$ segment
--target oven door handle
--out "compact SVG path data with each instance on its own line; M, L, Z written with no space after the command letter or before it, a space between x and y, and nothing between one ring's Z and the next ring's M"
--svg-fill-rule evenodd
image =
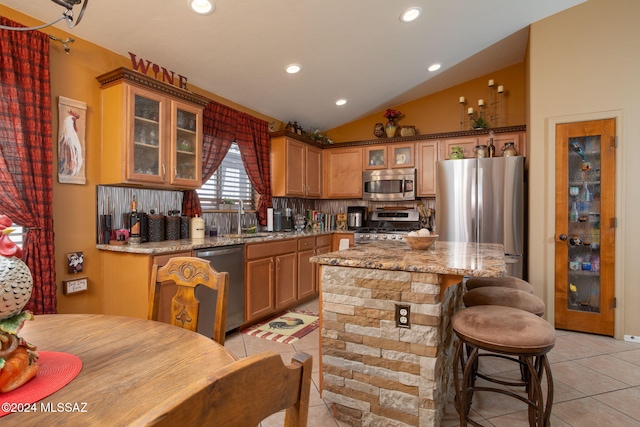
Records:
M402 194L403 198L405 197L406 189L406 179L403 178L402 181Z

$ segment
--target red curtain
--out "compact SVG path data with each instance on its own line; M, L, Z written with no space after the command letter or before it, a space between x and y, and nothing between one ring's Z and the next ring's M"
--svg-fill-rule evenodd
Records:
M212 100L205 108L203 114L203 154L202 183L207 182L219 166L234 140L238 143L244 165L253 186L260 195L259 205L257 208L259 223L266 226L266 215L267 207L271 205L270 170L270 142L267 122L238 111ZM191 216L202 215L202 211L196 190L184 191L182 211L184 215Z
M0 30L0 213L5 214L15 222L27 228L27 233L23 243L23 260L31 270L34 282L31 299L25 308L37 314L57 313L52 199L52 119L49 65L49 36L41 32ZM8 27L21 25L0 16L0 24Z
M267 225L267 208L272 204L272 195L270 183L270 142L267 122L244 113L238 113L238 123L236 139L246 171L252 184L257 192L260 196L258 205L256 208L258 221L262 225Z

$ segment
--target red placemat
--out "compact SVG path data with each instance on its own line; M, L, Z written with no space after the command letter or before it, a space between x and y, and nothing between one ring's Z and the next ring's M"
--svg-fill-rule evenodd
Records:
M82 361L76 356L68 353L56 352L39 351L39 357L38 361L39 369L37 375L25 384L17 389L7 393L0 393L0 403L21 404L34 403L50 395L59 390L75 378L82 369ZM0 408L0 418L10 412L6 412L4 408Z

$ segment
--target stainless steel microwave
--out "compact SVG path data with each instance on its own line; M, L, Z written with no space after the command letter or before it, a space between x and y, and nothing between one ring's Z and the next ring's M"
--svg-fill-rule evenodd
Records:
M392 201L415 200L415 192L416 168L407 168L405 169L394 169L363 171L363 199L374 201Z

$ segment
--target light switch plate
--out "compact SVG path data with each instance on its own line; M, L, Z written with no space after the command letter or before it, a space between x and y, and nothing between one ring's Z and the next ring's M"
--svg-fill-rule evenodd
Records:
M84 278L79 278L71 280L63 280L63 294L68 295L85 291L87 291L88 287L88 281L86 277L82 277Z

